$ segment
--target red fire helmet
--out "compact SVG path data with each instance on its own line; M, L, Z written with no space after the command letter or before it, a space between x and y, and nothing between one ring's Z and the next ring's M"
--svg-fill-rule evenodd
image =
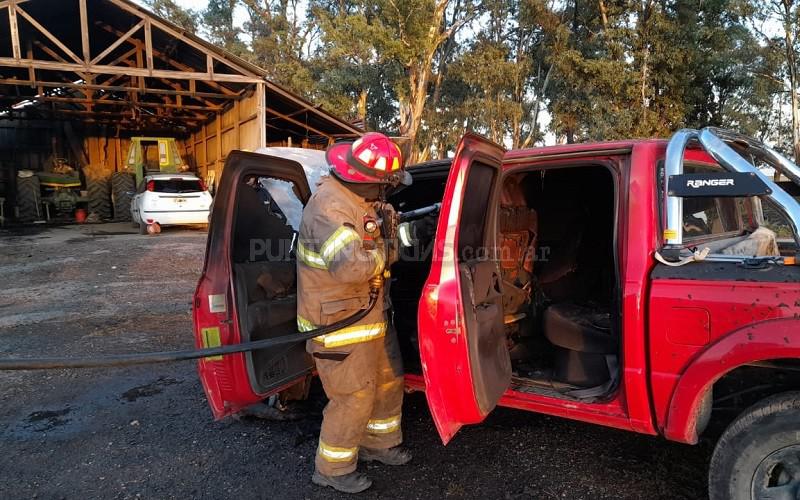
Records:
M354 142L337 143L328 148L326 155L327 161L331 167L331 172L342 181L354 183L375 183L397 185L410 185L411 181L410 176L404 169L401 151L396 144L383 134L375 132L369 132Z

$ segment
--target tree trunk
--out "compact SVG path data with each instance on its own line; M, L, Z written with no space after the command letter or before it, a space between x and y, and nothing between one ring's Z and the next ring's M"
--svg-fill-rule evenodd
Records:
M795 163L800 165L800 103L798 103L798 90L795 84L792 91L792 113L793 145Z
M424 52L417 58L413 59L406 64L406 71L408 75L408 84L407 95L399 99L400 124L399 129L400 134L408 138L409 150L408 163L414 163L420 158L420 152L416 142L424 111L434 59L439 47L455 34L456 25L450 27L445 31L443 24L445 12L450 0L439 0L432 15Z
M653 0L647 0L642 4L642 8L637 22L639 25L637 31L640 38L641 52L641 65L640 69L641 77L640 87L641 107L641 127L647 126L647 113L650 102L649 96L650 48L649 36L650 30L650 23L652 14L653 4ZM640 128L638 133L642 134L644 129Z
M641 109L642 123L643 125L647 123L647 112L649 104L648 94L649 64L649 58L650 54L648 46L645 46L643 50L641 72Z
M427 89L430 73L430 63L427 64L413 65L408 69L409 77L409 93L407 97L400 99L399 107L400 115L400 125L399 130L400 134L408 139L409 149L407 163L412 164L417 162L420 155L416 144L416 140L421 122L427 95Z
M792 121L792 144L795 163L800 163L800 96L798 96L798 67L797 54L795 50L795 27L792 21L794 17L792 8L794 3L792 0L783 0L785 20L784 18L784 25L786 49L787 69L789 80L790 97Z
M359 94L357 106L357 112L358 118L361 122L366 130L367 103L368 94L368 90L363 89Z
M604 30L608 30L608 11L606 6L604 0L599 0L598 5L601 16L602 25Z
M527 137L520 147L526 148L531 146L539 132L539 126L538 122L541 111L542 101L547 91L553 70L555 65L551 64L549 67L544 80L540 88L537 92L533 107L533 115L531 129Z

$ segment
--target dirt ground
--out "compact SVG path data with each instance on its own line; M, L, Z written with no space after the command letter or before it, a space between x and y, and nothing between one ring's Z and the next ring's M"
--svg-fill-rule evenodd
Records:
M339 498L335 493L309 484L323 401L318 389L298 421L233 420L213 422L192 362L131 368L0 373L0 498L287 498ZM203 260L205 233L199 230L167 229L158 237L140 236L126 225L103 225L0 233L0 357L46 355L67 356L176 349L192 347L190 301ZM499 409L482 425L462 430L449 446L443 448L434 428L422 393L406 397L404 409L404 434L415 459L405 467L368 466L376 485L360 498L646 499L704 499L706 470L711 450L710 442L692 448L654 438L520 411Z

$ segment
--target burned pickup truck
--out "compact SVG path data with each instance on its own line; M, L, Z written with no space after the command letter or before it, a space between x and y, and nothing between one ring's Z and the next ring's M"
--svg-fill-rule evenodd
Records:
M771 167L796 184L800 183L800 168L754 139L725 130L680 130L669 140L633 140L508 151L476 135L464 136L453 159L411 167L414 187L395 193L389 200L401 214L441 203L437 217L428 214L429 238L421 234L392 270L391 297L395 308L394 321L403 345L407 389L424 391L438 432L446 445L463 425L479 423L498 405L574 419L693 444L706 432L720 434L710 466L709 492L712 499L796 498L800 487L800 269L796 262L800 241L800 205L765 172ZM297 330L293 248L301 208L312 192L307 175L327 171L322 152L270 148L259 153L234 152L228 157L212 216L205 264L193 304L197 347L210 347L291 335ZM200 360L199 371L214 417L222 418L277 393L287 394L313 374L313 362L300 343ZM244 180L253 176L264 178L281 216L264 209Z

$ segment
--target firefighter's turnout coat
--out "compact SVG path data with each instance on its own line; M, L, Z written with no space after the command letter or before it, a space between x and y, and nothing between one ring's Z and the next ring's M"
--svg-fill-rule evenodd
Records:
M389 448L401 443L400 418L403 391L402 366L395 332L390 327L387 314L388 303L382 289L377 304L367 316L355 324L308 341L307 349L312 355L329 402L325 409L316 462L317 469L324 475L342 475L355 471L359 446L374 448ZM332 324L348 317L367 307L369 300L369 280L386 268L387 253L380 235L365 232L365 222L378 220L373 205L350 190L340 180L325 176L304 209L296 251L298 266L298 330L305 331Z

